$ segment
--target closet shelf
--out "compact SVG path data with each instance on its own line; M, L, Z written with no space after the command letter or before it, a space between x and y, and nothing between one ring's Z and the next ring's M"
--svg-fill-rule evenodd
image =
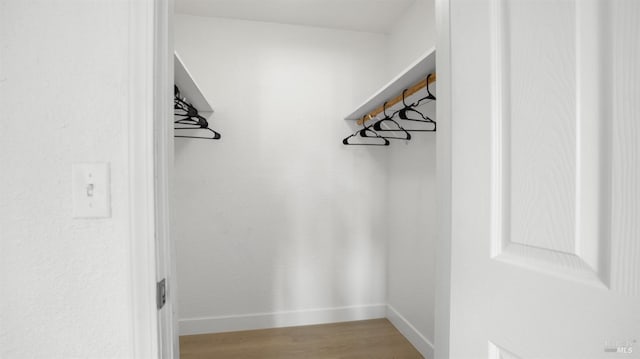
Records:
M365 101L355 110L344 119L347 120L360 120L364 116L374 110L388 100L401 93L404 89L408 88L421 80L424 80L428 74L435 72L436 64L436 51L435 47L427 51L403 71Z
M201 115L210 115L214 110L207 100L180 58L178 54L174 51L174 82L178 87L182 96L186 98L198 111Z

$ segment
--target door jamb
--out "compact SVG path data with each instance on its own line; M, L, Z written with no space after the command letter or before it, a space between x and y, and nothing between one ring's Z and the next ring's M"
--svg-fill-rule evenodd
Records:
M437 162L436 166L438 194L437 202L438 220L438 231L436 247L435 319L434 359L448 359L450 344L450 312L451 270L451 213L452 175L451 171L452 155L452 101L451 46L450 33L451 29L450 18L450 0L436 0L436 9L435 13L437 34L436 45L436 64L438 79L438 99L436 108L438 121L437 150Z
M163 245L156 241L157 222L167 218L159 218L156 209L157 191L156 171L158 166L156 145L168 146L159 140L162 134L156 128L164 121L158 116L169 111L162 109L166 102L156 94L162 93L166 81L156 81L156 75L169 76L167 66L162 66L164 60L157 50L171 46L170 39L162 27L170 25L162 22L172 14L168 1L140 0L129 0L128 39L128 125L127 132L128 180L129 222L131 286L131 327L133 358L160 358L162 350L160 345L165 341L166 330L160 329L156 300L157 250ZM168 330L174 335L174 327ZM158 204L163 205L161 199Z
M166 279L167 287L167 295L164 307L158 312L159 348L159 358L165 359L174 358L179 358L179 344L177 326L176 304L177 284L176 276L174 243L171 228L172 219L171 215L170 196L173 168L173 98L174 78L173 71L174 67L173 30L173 0L155 0L154 75L154 151L155 177L156 241L157 245L156 254L156 280Z
M151 0L137 1L130 0L129 4L128 93L129 106L128 149L128 177L129 220L131 264L132 323L133 357L138 358L158 358L158 325L155 305L156 247L154 235L155 231L155 196L153 136L153 97L154 91L153 72L154 54L154 4Z

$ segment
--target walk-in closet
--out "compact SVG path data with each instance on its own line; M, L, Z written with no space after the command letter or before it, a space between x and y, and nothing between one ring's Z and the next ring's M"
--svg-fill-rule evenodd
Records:
M0 359L130 358L134 359L640 359L640 0L0 0Z
M183 358L218 357L288 358L293 357L371 357L361 347L398 358L433 357L435 272L436 196L437 87L434 0L338 1L210 1L176 0L174 19L174 163L171 175L171 205L177 285L177 326ZM283 341L300 342L313 338L308 347L262 346L284 337ZM212 347L223 348L241 331L241 342L216 353ZM329 337L332 344L313 342L318 338ZM363 339L357 333L375 333Z

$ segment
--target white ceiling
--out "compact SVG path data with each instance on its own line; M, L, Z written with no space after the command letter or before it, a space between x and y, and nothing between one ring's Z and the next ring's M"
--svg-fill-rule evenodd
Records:
M388 33L396 20L413 4L416 0L175 0L175 9L177 13L193 15L230 18L291 24L381 33Z

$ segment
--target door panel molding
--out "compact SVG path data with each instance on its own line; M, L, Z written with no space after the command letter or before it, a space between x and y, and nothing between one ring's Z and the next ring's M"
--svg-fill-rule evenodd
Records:
M517 355L516 355L509 351L497 345L490 341L488 343L489 352L488 350L488 359L524 359Z
M611 231L609 167L612 149L606 116L609 110L599 99L607 88L604 77L603 22L598 15L606 4L597 0L579 1L564 4L564 8L558 9L557 3L551 4L558 14L545 13L548 3L505 0L491 0L491 20L492 170L492 225L491 258L506 263L605 288L610 286L610 247ZM555 24L551 28L565 27L568 33L549 33L526 39L532 53L520 46L519 36L530 36L526 18L542 18ZM532 10L546 16L517 17ZM553 36L555 41L544 42L545 37ZM567 103L566 98L574 98L573 103ZM554 102L557 96L564 101Z

